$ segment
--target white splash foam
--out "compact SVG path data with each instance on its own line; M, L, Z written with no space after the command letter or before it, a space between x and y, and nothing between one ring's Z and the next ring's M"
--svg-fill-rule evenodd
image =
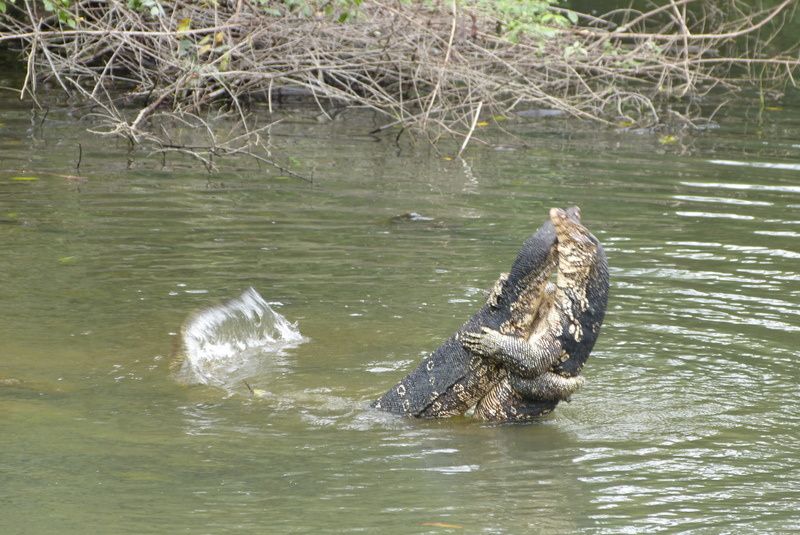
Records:
M216 386L230 391L241 386L241 381L272 368L285 366L286 362L279 358L286 355L286 350L297 346L307 340L300 334L297 324L290 323L285 317L274 311L255 289L249 288L237 298L199 312L188 320L181 331L185 358L177 375L178 380L187 384L202 384Z

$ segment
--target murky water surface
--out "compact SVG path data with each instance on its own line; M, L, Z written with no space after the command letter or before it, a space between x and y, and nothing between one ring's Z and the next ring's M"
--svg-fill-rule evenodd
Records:
M650 533L662 530L716 534L800 530L800 397L797 393L800 326L800 117L799 107L768 111L763 123L738 111L714 129L662 146L657 135L625 133L552 119L516 129L521 138L498 149L472 145L463 161L444 158L425 147L369 139L370 116L320 125L307 113L273 127L272 145L298 170L314 176L314 185L281 177L248 161L231 161L215 176L187 160L128 158L125 145L91 137L64 112L52 110L41 126L19 102L4 100L0 133L0 480L0 530L4 533L273 533L277 532L496 533ZM510 263L523 239L543 221L549 207L580 204L587 224L607 247L613 284L606 324L586 371L587 386L550 417L530 425L490 426L463 418L441 421L409 421L369 410L367 404L393 384L482 304L483 292ZM245 380L224 388L183 385L175 379L169 363L180 350L180 325L198 311L241 294L252 286L308 339L278 355L262 357ZM432 220L392 219L411 210ZM83 150L80 172L74 170L80 142Z

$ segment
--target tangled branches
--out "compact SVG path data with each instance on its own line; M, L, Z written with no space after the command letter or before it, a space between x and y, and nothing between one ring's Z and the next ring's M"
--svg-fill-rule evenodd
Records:
M291 10L286 0L223 0L205 3L182 0L140 0L136 2L84 0L50 0L50 12L31 0L16 0L0 18L1 40L16 43L27 57L27 75L21 95L36 99L41 80L52 80L68 93L93 102L100 117L95 132L153 145L157 150L192 150L173 142L159 118L167 114L177 121L207 127L211 149L220 153L246 151L263 141L247 110L252 99L265 100L271 112L278 97L288 91L308 95L325 114L344 107L368 108L383 118L377 132L396 127L425 133L433 141L446 134L462 137L464 150L480 114L504 117L521 108L545 108L590 121L651 126L678 119L689 124L703 117L698 101L712 90L736 90L755 80L762 86L794 83L793 74L799 63L796 49L765 51L795 7L795 0L784 0L767 9L750 9L737 0L716 3L691 0L673 0L644 12L625 8L598 17L578 13L537 0L539 16L522 25L519 13L503 12L504 1L444 0L444 4L375 0L347 4L347 13L331 12L331 4L304 3L304 10ZM222 139L200 115L224 106L239 117L241 129Z

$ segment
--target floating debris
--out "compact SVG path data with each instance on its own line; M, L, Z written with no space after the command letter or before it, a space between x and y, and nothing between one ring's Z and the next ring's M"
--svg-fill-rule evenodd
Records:
M392 218L392 222L396 223L411 222L429 221L433 221L432 217L425 216L420 214L416 212L406 212L406 213L396 216Z

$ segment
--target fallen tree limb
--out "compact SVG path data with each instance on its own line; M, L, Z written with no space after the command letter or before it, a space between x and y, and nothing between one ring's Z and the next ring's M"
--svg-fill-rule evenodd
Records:
M454 0L438 5L372 0L317 4L309 0L301 12L280 1L219 0L210 7L186 0L139 1L139 11L120 0L61 0L54 12L31 0L0 0L0 42L17 48L28 61L21 96L39 99L43 80L54 79L66 93L77 94L102 108L93 131L122 137L155 150L177 150L153 117L189 117L194 126L203 114L228 105L240 122L240 135L223 151L217 140L210 140L211 153L255 152L256 130L249 123L248 102L264 99L272 112L277 95L287 88L301 88L329 119L333 110L350 107L371 109L384 121L372 134L395 128L425 133L432 141L443 135L461 137L460 155L474 137L480 113L487 117L508 116L521 109L542 107L599 124L629 123L651 127L677 116L689 124L704 118L696 100L712 91L734 92L753 84L763 90L769 84L778 90L793 82L799 63L797 48L772 53L765 47L796 7L796 0L785 0L768 9L744 11L741 3L674 0L645 12L622 9L600 16L577 13L539 1L537 11L509 16L501 2ZM132 111L118 105L120 91L145 103ZM756 77L753 66L773 67Z

